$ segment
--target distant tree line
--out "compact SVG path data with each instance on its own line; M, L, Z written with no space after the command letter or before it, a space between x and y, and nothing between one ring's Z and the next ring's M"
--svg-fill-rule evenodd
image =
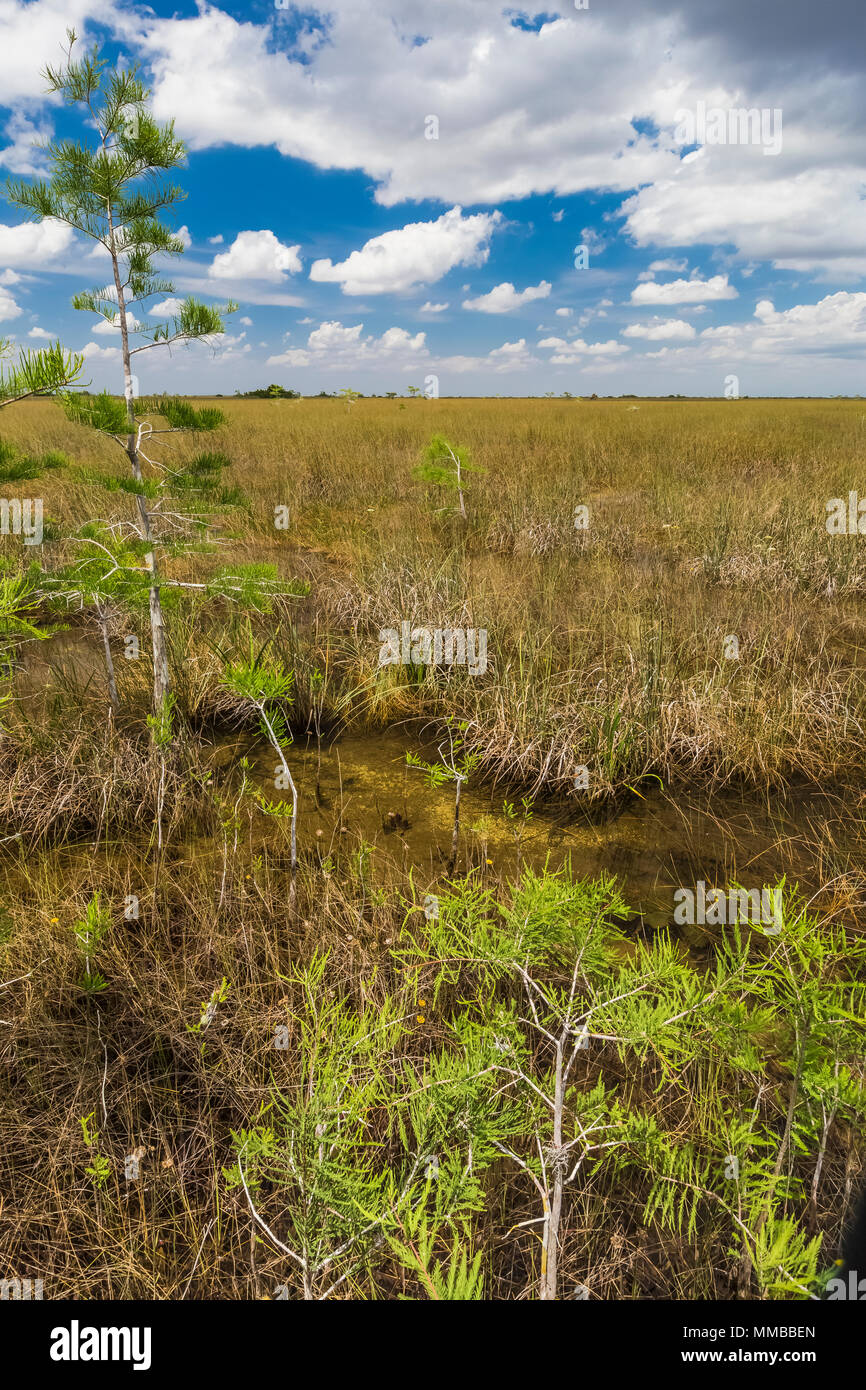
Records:
M244 398L265 399L269 398L282 399L297 399L301 398L301 393L276 384L272 384L265 388L260 388L245 392L235 391L235 396Z

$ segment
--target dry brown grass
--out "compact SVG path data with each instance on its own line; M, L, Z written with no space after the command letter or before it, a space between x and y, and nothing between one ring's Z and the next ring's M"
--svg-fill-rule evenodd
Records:
M223 402L229 420L218 440L250 505L215 517L213 553L168 561L170 577L201 580L218 565L267 560L310 583L310 593L253 618L254 633L295 672L294 732L311 729L319 670L324 728L459 719L489 781L572 799L575 765L591 768L590 798L602 803L657 775L681 798L685 848L692 816L686 801L728 786L757 790L771 802L798 782L833 791L837 803L788 848L816 863L817 907L829 922L862 923L864 687L863 540L825 534L824 502L857 486L864 437L859 402L644 403L444 400L409 402ZM43 1275L53 1297L268 1297L287 1274L278 1254L255 1238L244 1196L226 1192L220 1169L231 1160L230 1131L251 1122L270 1091L273 1025L291 1018L288 969L326 946L331 986L362 1005L399 980L390 954L411 888L398 864L381 861L373 885L359 881L357 838L338 839L331 869L305 845L293 912L282 825L268 835L247 811L233 821L234 775L213 764L207 742L213 726L239 726L245 715L221 684L223 658L246 650L246 618L225 600L177 600L167 612L182 739L164 768L147 736L147 661L119 664L123 713L112 726L96 666L87 687L47 680L45 700L29 691L0 738L0 824L24 838L2 849L0 1047L9 1083L0 1102L1 1272ZM725 1229L704 1212L699 1245L641 1223L645 1187L606 1179L585 1183L565 1213L563 1286L593 1278L594 1297L733 1297ZM529 1182L497 1173L478 1233L491 1297L528 1298L535 1283L533 1244L518 1224L537 1215ZM378 630L407 619L421 625L487 628L488 673L378 667ZM599 1076L648 1108L670 1134L689 1135L699 1098L718 1082L712 1066L695 1072L686 1097L651 1059L625 1061L612 1049L580 1077L588 1088ZM47 568L73 554L63 537L86 519L128 517L130 499L76 481L74 469L34 482L59 530L40 556ZM90 467L120 472L122 454L40 403L5 411L3 432L35 449L60 448ZM412 467L434 430L468 447L485 470L470 493L465 527L442 510L444 499L412 481ZM838 1126L828 1146L818 1209L810 1216L832 1256L860 1160L857 1136ZM71 926L97 891L116 911L100 965L109 988L90 998L78 987ZM112 1169L107 1187L94 1192L79 1119L92 1112ZM223 975L234 987L205 1043L187 1028ZM780 1076L772 1075L757 1099L763 1123L778 1130L785 1108ZM412 1291L394 1266L360 1292L385 1298ZM123 1182L123 1156L144 1146L143 1181ZM115 636L137 630L148 649L140 614L115 614ZM591 530L576 533L571 518L578 502L591 506ZM131 893L140 899L141 918L126 922L116 909ZM274 530L273 508L290 505L291 530ZM740 661L724 659L726 635L739 635ZM162 850L153 829L163 779Z
M230 457L249 506L214 518L212 555L169 562L174 578L202 580L216 565L265 560L312 585L309 599L287 604L260 627L299 666L299 711L310 703L302 668L316 669L327 651L329 716L383 722L408 713L464 718L491 774L535 788L568 793L575 765L592 765L591 796L604 796L652 771L668 782L702 779L774 787L803 780L828 784L845 781L860 759L864 737L864 617L856 602L866 575L861 538L826 535L824 502L855 487L865 431L859 402L767 401L652 403L630 413L625 402L537 401L361 401L350 410L331 400L255 402L229 400L218 444ZM488 631L489 670L474 680L459 670L378 669L378 629L405 619L430 627L471 626ZM200 641L204 630L222 646L238 640L237 617L213 605L191 625L179 613L174 636L180 683L191 713L218 704L218 663ZM39 403L8 412L7 432L41 448L60 447L88 465L123 471L121 450L64 421L55 404ZM434 430L466 445L484 472L474 477L465 527L450 513L449 499L411 477L421 448ZM130 501L76 482L74 468L38 484L62 532L93 516L125 515ZM578 502L591 507L590 530L576 532L572 518ZM290 531L274 530L274 507L290 506ZM724 659L724 638L739 637L740 661ZM67 554L60 540L47 546L46 556ZM174 446L174 458L195 447L191 439ZM616 735L599 733L621 716Z

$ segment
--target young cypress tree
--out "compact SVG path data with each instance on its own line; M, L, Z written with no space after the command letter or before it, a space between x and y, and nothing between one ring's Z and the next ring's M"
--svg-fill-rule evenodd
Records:
M174 133L173 122L159 126L145 108L150 93L139 78L137 65L122 71L112 70L95 47L78 62L72 56L76 33L67 29L68 47L61 67L48 66L44 72L49 91L62 94L67 105L80 107L82 118L96 134L91 144L68 140L52 141L46 149L51 171L47 181L7 184L7 198L34 220L49 218L61 221L103 246L110 257L112 284L74 296L74 308L99 314L119 329L124 385L124 404L107 394L66 398L70 415L116 438L128 455L134 481L140 538L147 546L145 561L151 577L149 603L153 656L153 702L158 713L169 689L169 670L152 521L142 469L142 438L154 431L137 411L132 356L155 346L201 339L224 331L223 315L237 307L229 303L223 311L188 297L168 320L151 323L138 320L134 311L153 296L173 293L174 286L155 271L155 259L183 254L184 244L159 217L186 196L164 176L185 162L185 145ZM218 411L198 411L178 401L172 410L158 409L173 428L209 429L223 421ZM143 341L132 347L134 336Z

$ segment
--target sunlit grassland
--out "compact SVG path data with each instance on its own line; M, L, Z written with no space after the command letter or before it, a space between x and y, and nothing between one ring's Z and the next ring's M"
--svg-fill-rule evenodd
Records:
M147 613L115 604L109 619L121 700L109 714L101 639L86 603L41 615L69 631L19 644L0 736L0 1059L10 1078L0 1097L1 1276L44 1276L47 1298L534 1298L546 1279L537 1183L566 1173L555 1296L600 1298L815 1297L832 1271L863 1160L864 537L827 535L824 504L860 486L866 416L855 401L603 402L547 400L231 401L212 446L229 457L234 500L210 511L199 538L167 499L156 512L160 539L204 542L160 564L166 579L202 586L218 569L265 564L308 587L253 610L198 588L163 588L177 719L171 749L151 738ZM82 480L78 469L124 478L125 454L43 401L6 410L3 433L33 453L63 449L69 465L0 491L44 498L47 537L41 548L0 540L5 565L50 570L74 560L83 522L129 523L134 499ZM274 796L274 752L225 680L227 665L247 655L252 644L294 676L286 711L303 808L295 873L287 820L262 809ZM671 881L761 884L773 875L785 897L784 930L674 924ZM488 668L379 665L380 629L414 626L487 629ZM446 861L454 791L423 786L405 751L431 749L455 717L479 762L467 792L457 862ZM475 464L463 522L442 489L415 481L412 470L434 432L468 449ZM549 1001L565 1000L573 1069L558 1087ZM566 1149L554 1154L549 1104L563 1108ZM313 1277L285 1253L297 1241L320 1262ZM169 469L201 446L175 436ZM427 1262L414 1260L421 1229L429 1221ZM139 659L122 658L127 635L139 636ZM393 764L416 783L403 800ZM352 1257L331 1269L328 1241ZM418 799L437 808L425 834ZM574 527L576 506L589 508L588 529ZM531 951L541 993L525 981Z
M310 583L310 595L262 619L262 631L294 660L300 712L306 705L305 671L325 666L329 718L382 724L408 715L459 716L488 773L537 789L568 792L576 764L589 767L593 797L653 773L665 781L740 782L760 787L847 781L861 761L864 737L864 538L826 534L825 503L858 487L866 438L866 413L860 401L360 400L315 400L221 402L228 422L213 442L233 460L232 479L248 501L214 520L211 552L167 564L173 577L199 581L218 565L259 560ZM482 627L488 632L488 671L473 678L465 668L378 667L379 629L407 620L426 627ZM118 447L68 423L52 402L7 411L6 434L33 447L65 449L75 462L122 475L126 460ZM241 625L231 610L176 606L171 635L190 681L189 704L200 715L210 708L216 669L202 629L232 645ZM76 480L74 467L40 479L39 490L61 538L91 517L123 517L131 499ZM471 478L466 524L454 515L453 498L412 478L421 450L435 431L466 447L484 471ZM60 538L44 547L46 564L71 552ZM574 528L575 506L589 507L589 529ZM196 446L186 439L173 447L168 466ZM275 507L289 508L289 529L275 528ZM738 661L724 655L731 635L740 644Z

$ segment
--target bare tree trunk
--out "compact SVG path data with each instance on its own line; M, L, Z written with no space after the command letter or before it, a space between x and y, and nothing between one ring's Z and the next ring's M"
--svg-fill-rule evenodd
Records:
M541 1301L555 1301L557 1293L559 1229L562 1207L564 1169L560 1153L562 1145L562 1121L564 1096L563 1075L563 1047L561 1041L557 1041L553 1127L553 1194L544 1237L545 1257L540 1296Z
M283 773L287 780L292 794L291 839L291 865L290 904L294 903L296 887L297 853L297 830L298 796L297 787L283 751L265 711L264 705L258 703L257 707L266 727L270 741L279 757Z
M462 782L462 778L458 776L456 782L455 807L452 837L451 852L448 865L448 872L453 873L456 864L458 849L460 805Z
M462 488L461 466L459 456L452 449L451 451L456 467L456 478L459 500L459 505L460 515L463 520L466 520L466 514L464 498Z
M107 615L101 603L97 601L96 608L102 634L107 672L107 680L110 703L115 713L119 710L119 699L116 684L114 663L110 647L107 624Z
M317 706L315 729L316 727L317 749L317 770L315 790L315 794L317 807L321 804L321 788L320 784L321 772L321 711Z
M811 1224L814 1230L817 1226L817 1216L818 1196L822 1171L829 1133L836 1116L836 1108L834 1105L828 1117L824 1109L824 1121L820 1145L811 1185L810 1202L809 1207ZM835 1073L838 1074L838 1061Z
M153 698L155 711L161 708L170 687L167 649L159 586L158 582L153 582L149 592L149 606L152 641L154 676ZM151 552L148 557L153 574L157 578L155 555Z
M109 204L108 216L110 233L110 246L120 325L124 376L124 390L129 431L126 446L135 482L143 482L135 420L134 398L126 305L115 243L115 235L112 210ZM169 672L164 622L161 605L158 568L155 554L152 548L145 556L145 562L152 577L149 596L149 607L153 657L153 712L159 714L169 689ZM140 522L139 529L142 539L152 544L152 532L146 498L139 492L136 496Z

